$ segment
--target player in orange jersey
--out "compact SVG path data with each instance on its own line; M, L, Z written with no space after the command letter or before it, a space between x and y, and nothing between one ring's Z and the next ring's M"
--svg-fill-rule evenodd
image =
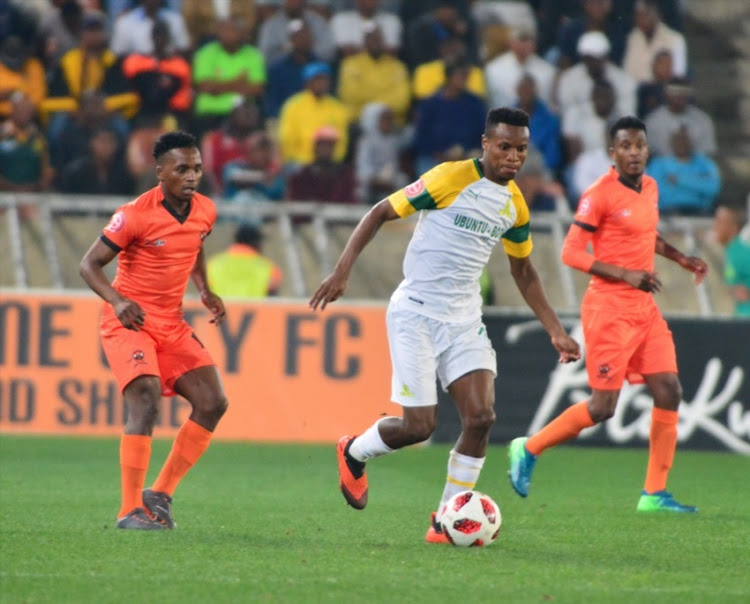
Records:
M649 154L645 125L635 117L622 117L610 127L610 155L615 165L583 194L573 223L563 245L562 256L563 263L593 275L580 309L586 347L586 366L592 394L590 399L573 405L531 437L514 439L509 448L511 484L519 495L527 497L531 473L538 456L548 448L575 437L583 430L613 416L623 381L646 384L654 400L650 433L650 452L644 488L637 506L638 511L696 512L697 508L678 503L665 488L676 448L678 412L682 391L678 376L675 349L672 335L651 294L660 291L662 283L654 269L655 254L660 254L695 274L696 283L700 283L707 271L707 265L699 258L687 256L670 245L658 233L658 189L654 179L643 174ZM586 250L590 243L593 247L593 255Z
M200 153L194 136L183 132L171 132L160 136L153 149L159 185L119 208L81 261L80 272L85 281L105 302L100 327L103 348L111 368L122 390L128 416L120 446L122 501L117 528L155 530L176 527L172 514L172 495L179 482L207 449L213 432L228 405L215 363L182 316L182 300L191 277L204 303L213 315L211 322L218 324L226 317L222 300L210 290L207 281L203 242L211 231L216 218L214 201L196 192L203 173ZM161 393L173 391L187 399L192 407L191 415L180 429L166 462L152 487L143 490L151 452L151 438ZM116 277L111 284L102 269L119 254Z

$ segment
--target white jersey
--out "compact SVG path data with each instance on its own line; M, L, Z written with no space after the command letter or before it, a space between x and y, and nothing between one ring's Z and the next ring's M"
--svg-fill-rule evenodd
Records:
M529 211L521 192L513 180L504 186L485 178L478 159L442 163L423 175L420 179L388 198L399 216L404 217L421 210L418 223L407 249L403 265L404 279L393 294L390 305L446 322L469 322L481 317L480 278L496 243L501 239L507 255L522 258L531 254L532 243L529 231Z

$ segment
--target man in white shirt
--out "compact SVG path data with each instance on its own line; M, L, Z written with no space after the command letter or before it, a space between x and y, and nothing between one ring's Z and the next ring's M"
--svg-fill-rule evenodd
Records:
M536 54L536 32L534 26L515 27L511 32L510 49L492 60L485 66L485 79L488 90L491 106L495 107L515 105L518 101L517 86L523 75L530 74L536 82L538 96L549 107L551 103L556 69L548 62Z
M595 80L605 79L610 82L614 88L617 101L617 112L621 115L634 115L636 110L636 82L621 69L608 60L610 44L605 34L598 31L589 31L579 39L577 49L582 61L563 71L558 81L557 98L560 114L563 115L573 107L582 105L589 101Z
M623 68L626 73L639 82L644 82L652 80L652 63L657 53L664 50L668 50L672 57L672 67L674 75L680 77L685 76L687 69L687 49L684 36L661 22L658 6L656 0L638 0L635 5L634 12L635 26L628 35L623 63Z
M163 8L161 0L142 0L140 5L117 18L114 25L110 48L118 56L137 54L149 55L153 53L152 29L155 21L164 21L169 28L171 44L176 51L187 52L190 48L190 38L183 18L180 13L167 8Z
M376 23L382 33L387 53L394 54L398 53L401 44L402 24L398 16L379 10L380 0L356 0L356 9L336 13L331 20L330 25L335 44L341 53L346 56L362 51L364 47L365 28L372 22Z

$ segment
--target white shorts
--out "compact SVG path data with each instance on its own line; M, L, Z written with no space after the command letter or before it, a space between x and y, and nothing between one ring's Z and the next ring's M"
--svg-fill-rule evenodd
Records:
M486 329L480 318L468 323L447 323L407 310L389 308L386 316L389 344L393 371L391 400L403 406L411 407L434 405L438 403L436 381L436 374L444 390L457 379L472 371L486 369L497 375L497 365L495 352L487 335Z

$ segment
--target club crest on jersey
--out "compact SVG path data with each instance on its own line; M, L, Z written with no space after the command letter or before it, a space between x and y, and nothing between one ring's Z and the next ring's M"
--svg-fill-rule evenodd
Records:
M425 185L424 180L420 178L416 181L408 185L404 188L404 192L407 198L414 198L420 195L425 189Z
M585 215L589 213L591 208L591 203L588 197L585 197L581 199L578 210L578 215Z
M147 364L147 361L145 359L145 353L141 350L136 350L131 354L134 365L140 365Z
M598 378L607 381L612 377L609 375L610 371L610 368L609 364L601 364L598 369Z
M204 241L208 235L209 234L205 231L201 231L199 236L201 241Z
M110 221L106 227L105 226L105 231L114 232L118 232L124 227L125 223L125 214L121 211L117 211L112 217Z

